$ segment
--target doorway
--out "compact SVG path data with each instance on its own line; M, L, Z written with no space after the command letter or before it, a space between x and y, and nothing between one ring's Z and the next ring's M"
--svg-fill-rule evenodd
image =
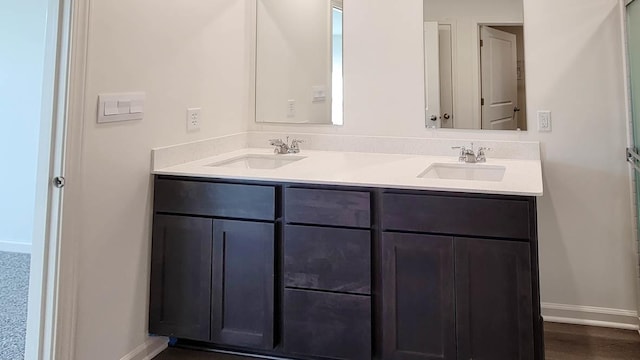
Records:
M55 175L61 181L65 127L64 114L66 67L66 45L69 34L70 5L63 0L5 0L0 11L0 23L5 31L0 32L0 45L4 49L0 61L0 158L4 183L0 189L0 301L0 360L41 359L51 358L47 341L53 338L56 290L55 279L57 275L57 237L61 216L59 209L63 191L51 182Z
M526 109L526 81L524 68L525 64L524 49L524 29L522 25L493 25L481 24L478 33L480 37L480 52L481 112L481 128L488 130L527 130Z

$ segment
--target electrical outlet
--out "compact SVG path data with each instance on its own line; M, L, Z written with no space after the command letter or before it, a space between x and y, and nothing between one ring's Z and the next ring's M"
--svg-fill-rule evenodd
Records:
M551 132L552 128L551 112L549 111L538 111L537 115L538 119L538 131L541 132Z
M188 109L187 110L187 131L191 132L200 130L200 126L201 108L190 108Z

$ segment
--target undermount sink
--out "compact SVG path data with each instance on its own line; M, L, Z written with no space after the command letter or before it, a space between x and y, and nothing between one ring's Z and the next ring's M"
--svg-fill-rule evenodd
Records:
M419 178L440 179L461 180L484 181L489 181L498 182L503 180L506 169L505 166L473 164L455 164L435 163L430 166L418 176Z
M220 167L244 169L276 169L300 160L306 158L302 156L276 155L249 154L236 157L207 165L213 167Z

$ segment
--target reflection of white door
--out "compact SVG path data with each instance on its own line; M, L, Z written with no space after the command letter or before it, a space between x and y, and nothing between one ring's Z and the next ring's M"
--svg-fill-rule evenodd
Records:
M440 76L439 53L439 31L437 22L424 22L425 73L426 95L426 122L428 127L440 127Z
M481 30L481 39L482 97L483 101L482 110L482 129L503 130L517 130L517 119L514 115L514 110L517 106L517 52L516 35L482 25Z
M453 33L451 24L445 24L439 23L439 42L440 88L440 102L441 124L441 128L453 128L454 123L453 116L453 58L452 37Z

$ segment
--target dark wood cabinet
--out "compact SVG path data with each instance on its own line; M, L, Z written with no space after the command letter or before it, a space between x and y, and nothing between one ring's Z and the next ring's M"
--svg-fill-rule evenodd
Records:
M284 294L283 303L283 348L285 353L303 356L347 360L369 360L372 355L372 311L371 192L365 191L285 187L284 195L285 223L283 241L283 256L284 260L283 277Z
M214 183L157 178L155 192L151 277L149 331L154 334L189 340L255 349L272 349L274 345L275 255L275 186ZM221 219L217 217L245 217L246 220Z
M370 230L329 228L305 226L286 225L283 250L284 254L284 286L292 288L300 288L320 290L371 295L371 234Z
M454 249L452 237L395 233L384 233L382 237L382 284L383 358L389 360L428 360L455 359L456 353L454 274Z
M371 300L369 296L291 289L285 289L283 306L284 311L283 324L283 330L284 348L287 353L335 359L354 360L366 360L371 359Z
M202 315L210 312L211 295L212 235L212 220L206 219L180 216L156 215L154 219L152 251L149 327L152 333L194 340L208 341L210 337L210 325L208 317Z
M274 313L274 224L243 221L213 220L214 234L212 280L211 341L216 343L253 348L266 349L273 349Z
M499 360L534 360L534 322L532 298L532 280L529 244L520 242L465 238L455 238L455 273L458 347L458 359Z
M149 328L151 333L173 337L188 345L283 358L357 360L544 360L544 350L539 298L536 203L534 197L446 193L442 192L184 178L157 175L155 185Z

